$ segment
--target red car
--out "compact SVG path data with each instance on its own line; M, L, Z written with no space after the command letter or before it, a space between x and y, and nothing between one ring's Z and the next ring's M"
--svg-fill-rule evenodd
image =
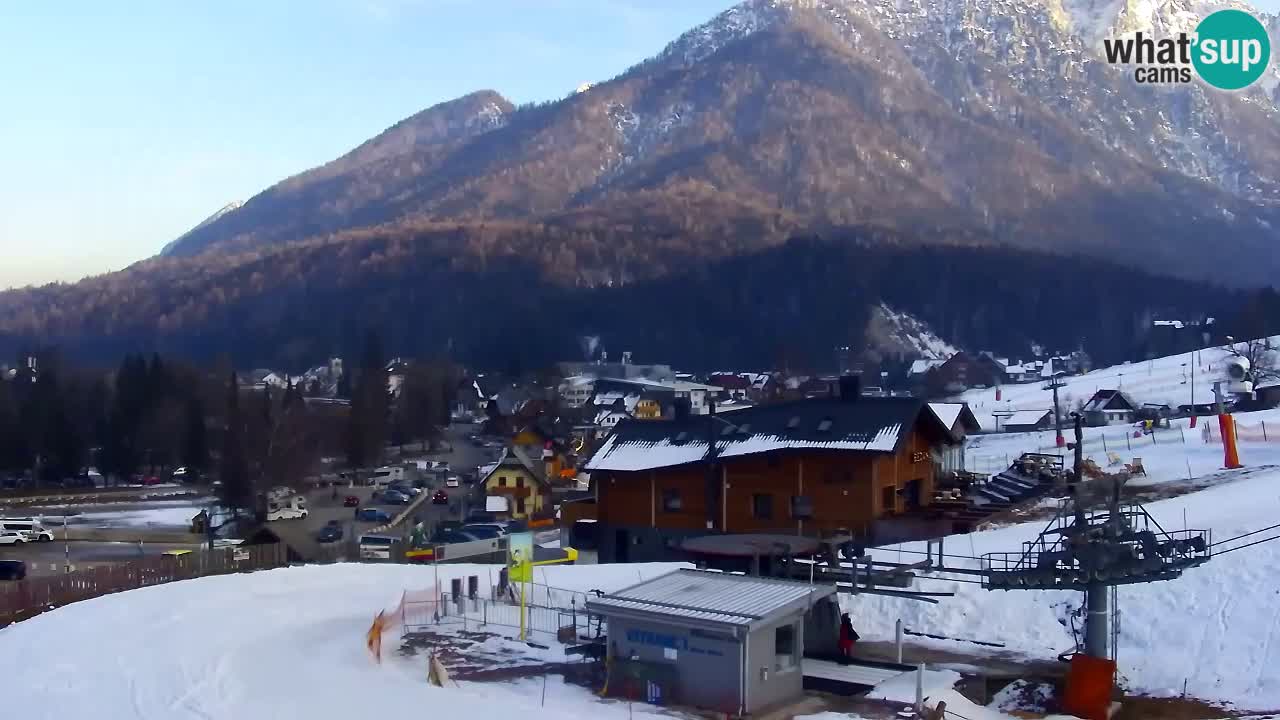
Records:
M358 496L353 495L349 495L344 498L343 505L345 507L358 507L360 504L360 500Z
M443 505L448 503L449 499L447 493L443 490L437 490L432 496L432 503L438 505Z
M148 486L161 484L162 480L156 476L148 476L143 478L142 484L145 486Z

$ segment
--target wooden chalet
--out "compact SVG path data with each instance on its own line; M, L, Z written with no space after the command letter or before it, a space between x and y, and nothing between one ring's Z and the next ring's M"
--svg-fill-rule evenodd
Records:
M550 484L544 471L515 446L506 450L501 458L483 478L482 482L486 496L507 498L510 518L515 519L526 519L549 511L552 505Z
M624 421L585 465L591 476L601 562L649 561L681 558L677 547L683 538L718 533L780 533L819 537L847 534L868 541L891 535L893 521L913 515L931 502L941 449L957 442L949 428L918 398L860 396L858 378L844 377L836 395L753 407L722 416L680 416L668 421Z

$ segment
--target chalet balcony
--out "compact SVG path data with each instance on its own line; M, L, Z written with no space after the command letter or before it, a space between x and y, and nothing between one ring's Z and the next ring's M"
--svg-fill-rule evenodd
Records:
M512 486L489 487L487 494L494 496L505 496L515 498L528 498L531 494L531 489L526 486L522 487Z

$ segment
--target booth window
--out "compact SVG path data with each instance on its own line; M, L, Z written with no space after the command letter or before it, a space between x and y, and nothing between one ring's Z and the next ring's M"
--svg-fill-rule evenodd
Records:
M797 649L795 624L778 626L775 630L775 642L776 670L781 671L788 670L795 667Z

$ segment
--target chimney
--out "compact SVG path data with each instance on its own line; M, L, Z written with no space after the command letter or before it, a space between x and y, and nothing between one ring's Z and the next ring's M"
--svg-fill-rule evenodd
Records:
M691 405L689 399L685 398L678 398L673 401L674 420L679 421L683 421L688 420L691 414Z
M860 376L856 375L844 375L839 378L839 396L841 401L846 402L856 402L860 395L861 389Z

